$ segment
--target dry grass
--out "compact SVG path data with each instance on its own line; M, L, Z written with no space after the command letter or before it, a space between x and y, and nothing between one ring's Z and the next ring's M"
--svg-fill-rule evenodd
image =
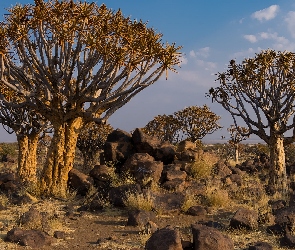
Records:
M289 249L291 248L284 247L280 247L279 242L280 240L280 236L273 235L269 234L262 230L253 231L243 230L239 230L236 229L232 230L227 230L225 233L232 239L234 243L235 249L240 250L248 249L249 246L254 244L256 242L266 242L273 246L273 250L284 250Z
M207 178L211 176L214 165L215 164L218 162L218 158L215 154L209 153L202 153L199 157L198 159L197 159L191 164L190 169L191 175L197 180Z
M7 196L3 194L1 194L0 197L0 205L4 207L8 206L9 202L9 200Z
M128 184L135 184L136 182L134 178L129 172L124 172L126 173L119 174L115 172L115 168L112 168L109 174L110 176L111 185L112 187L116 187Z
M226 207L231 206L231 201L228 194L227 190L215 188L216 187L207 187L206 194L206 201L209 206L221 208L222 207Z
M201 203L198 197L196 197L193 195L188 194L185 196L185 200L181 208L181 211L184 213L186 213L190 207L198 205L202 204Z
M154 200L150 192L148 192L144 194L143 193L139 194L137 193L129 193L126 195L126 199L124 201L125 206L129 209L136 209L150 211L154 208Z

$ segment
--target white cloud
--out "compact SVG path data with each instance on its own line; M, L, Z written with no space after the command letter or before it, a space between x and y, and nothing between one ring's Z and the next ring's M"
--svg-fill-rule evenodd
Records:
M191 50L189 53L190 57L196 57L196 54L194 50Z
M186 65L188 63L188 59L186 58L184 54L183 53L180 59L180 67L182 65Z
M255 35L244 35L244 38L250 42L253 43L257 42L257 39Z
M288 28L293 38L294 36L295 38L295 11L292 11L288 12L288 13L285 19L285 20L287 23Z
M246 50L240 51L233 54L230 58L232 59L236 59L240 60L245 58L252 57L256 54L254 53L261 52L262 49L259 47L255 49L251 48L249 48Z
M273 44L270 46L274 49L283 51L286 50L293 51L295 47L295 43L289 41L286 37L282 36L279 36L277 32L262 32L257 36L259 36L259 40L269 40L273 41Z
M189 53L190 57L194 57L193 58L197 57L201 57L205 58L209 57L210 53L210 49L209 47L205 47L203 48L202 48L197 51L191 50Z
M216 69L216 63L212 62L210 62L202 60L196 60L197 66L201 67L206 70L212 70Z
M260 38L263 39L271 39L275 41L276 42L284 44L286 44L290 41L288 39L282 36L278 36L278 33L276 32L270 33L272 32L262 32L260 33L259 34Z
M253 17L251 18L258 19L260 21L266 20L267 21L272 19L275 18L279 10L279 6L277 5L271 5L270 7L254 12L251 16Z
M187 82L185 81L190 82L198 82L200 79L198 72L195 70L183 70L179 72L177 76L178 80L180 78L182 81Z

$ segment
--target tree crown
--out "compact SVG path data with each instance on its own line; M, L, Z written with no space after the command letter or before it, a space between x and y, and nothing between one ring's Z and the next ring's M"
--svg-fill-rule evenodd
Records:
M175 71L175 66L180 63L181 58L180 47L174 44L162 43L162 34L156 32L142 21L133 21L128 17L124 17L119 9L116 13L104 5L98 6L94 3L51 0L36 0L34 5L17 5L9 9L10 13L0 25L0 81L8 87L26 98L26 104L39 110L43 115L48 116L58 110L63 111L65 119L75 116L98 117L105 112L106 119L117 109L126 103L137 93L155 82L166 70L166 78L168 70Z

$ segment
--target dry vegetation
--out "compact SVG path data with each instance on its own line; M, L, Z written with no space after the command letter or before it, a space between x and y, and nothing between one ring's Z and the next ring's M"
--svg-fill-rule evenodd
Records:
M191 240L190 231L190 224L196 220L186 213L191 206L198 205L202 205L210 208L208 216L217 221L228 224L231 217L238 207L242 206L247 208L254 209L259 212L259 216L260 226L258 230L254 231L224 229L223 233L228 234L235 244L235 249L247 249L248 244L258 241L263 241L268 242L273 245L274 249L281 250L288 248L279 247L279 237L266 232L266 226L269 225L269 216L271 209L268 203L270 198L264 191L262 195L256 197L249 190L258 184L264 184L258 177L258 175L243 175L242 184L236 190L228 189L227 183L216 181L214 169L215 164L221 159L221 155L214 154L207 148L207 152L200 154L198 159L190 165L191 178L197 182L201 182L206 184L206 194L204 198L187 193L180 214L167 213L159 208L155 207L154 199L151 192L148 191L143 194L135 194L130 191L124 202L127 209L121 209L113 207L107 200L102 198L101 202L105 209L99 214L86 213L81 217L79 217L79 224L72 224L76 221L65 220L65 206L71 206L78 207L90 203L97 190L91 188L85 198L78 198L73 190L69 190L67 199L63 200L45 199L35 196L38 192L35 190L24 189L20 191L22 195L26 194L27 196L31 197L34 208L41 212L45 212L48 217L46 231L50 235L59 230L68 233L68 237L64 240L58 240L51 246L55 249L69 249L69 244L65 243L73 241L75 237L79 237L79 225L83 227L87 230L87 226L86 222L93 221L104 221L100 228L105 226L106 232L111 235L127 234L129 240L124 239L120 242L119 236L113 236L108 240L102 241L99 249L130 249L135 246L142 250L144 245L150 234L142 233L141 229L130 229L130 227L126 227L127 217L127 211L133 209L140 209L150 211L156 211L160 227L169 224L180 227L183 237ZM10 203L10 197L0 194L0 205L7 208L4 210L0 210L0 249L25 249L10 243L4 242L7 231L16 226L27 229L40 229L44 230L44 226L40 220L32 224L21 225L21 216L31 208L32 204L18 206ZM111 185L115 187L128 183L136 183L130 174L119 175L113 170L110 175L111 177ZM0 173L16 170L16 163L6 162L0 163ZM155 186L150 189L154 192L161 192L161 187ZM76 166L80 166L82 160L77 153ZM17 157L16 153L11 158L15 158ZM39 157L41 160L42 156L40 153Z

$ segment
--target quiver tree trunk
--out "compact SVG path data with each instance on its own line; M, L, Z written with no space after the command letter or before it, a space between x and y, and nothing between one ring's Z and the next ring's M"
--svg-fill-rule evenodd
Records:
M237 164L239 161L239 145L240 144L236 143L234 145L234 159Z
M19 150L18 159L18 175L21 181L25 184L32 185L36 184L37 180L37 175L36 177L37 169L37 149L39 137L39 133L33 132L32 132L28 135L18 135L17 138Z
M282 197L283 198L285 197L288 191L287 176L286 171L285 158L284 143L283 145L284 140L282 136L280 136L272 135L269 142L270 156L270 166L269 185L271 189L275 193Z
M48 151L46 162L43 171L41 181L41 192L45 195L57 197L65 197L67 192L68 179L68 175L73 166L75 155L76 146L77 140L82 123L82 118L76 118L61 124L53 124L54 132L49 150Z

